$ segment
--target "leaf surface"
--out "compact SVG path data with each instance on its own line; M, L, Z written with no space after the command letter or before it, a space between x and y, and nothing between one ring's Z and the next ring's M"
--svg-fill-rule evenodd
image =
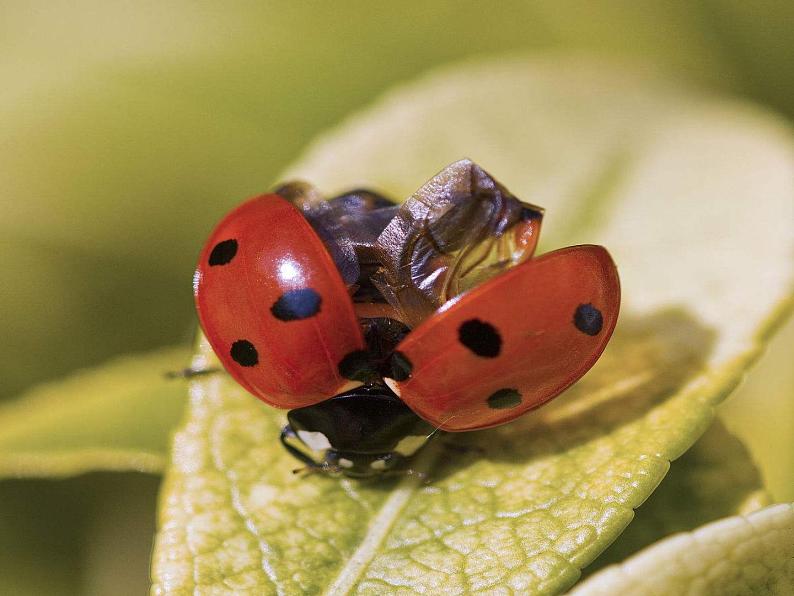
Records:
M166 372L181 369L190 358L187 348L164 348L147 354L120 358L98 367L78 372L62 380L37 387L16 400L0 407L0 476L67 476L93 470L133 470L151 472L161 471L164 466L170 433L181 417L185 402L185 383L164 378Z
M583 568L614 541L668 471L670 463L692 445L712 421L714 406L734 387L788 307L791 283L793 167L791 133L779 120L744 104L714 100L630 67L560 56L479 63L441 72L395 92L319 141L286 176L308 179L329 193L364 185L404 198L445 164L468 155L520 197L547 208L544 249L575 243L601 243L608 247L620 269L625 301L615 336L600 362L576 385L551 404L505 427L453 437L458 446L473 445L481 450L450 458L439 440L415 464L434 478L427 487L410 480L364 483L318 477L299 479L289 473L296 465L277 443L284 414L267 408L222 375L193 381L188 420L178 433L161 503L160 528L153 563L154 593L213 592L372 594L444 591L453 594L490 590L556 594L574 584ZM205 343L197 358L211 359Z
M721 518L747 514L769 505L771 500L763 485L761 477L745 446L725 429L718 420L709 429L690 450L672 464L670 471L648 500L637 509L635 519L611 546L583 571L588 576L608 565L622 562L642 549L675 533L693 530Z
M590 596L624 594L646 594L650 596L673 594L696 594L704 596L731 594L773 595L790 594L794 580L794 504L778 504L744 516L730 517L707 525L693 532L673 536L644 550L620 565L607 568L581 584L572 592L572 596Z

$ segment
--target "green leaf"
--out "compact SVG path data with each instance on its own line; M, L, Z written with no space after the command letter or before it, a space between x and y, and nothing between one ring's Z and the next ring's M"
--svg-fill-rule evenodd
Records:
M296 465L277 443L284 414L263 406L224 376L193 381L189 419L177 434L161 503L160 526L153 563L154 594L226 589L262 593L373 593L445 590L454 593L502 588L520 592L557 593L573 584L584 567L613 542L668 471L669 461L680 456L712 422L714 406L733 388L789 305L791 284L792 142L790 131L775 118L746 105L702 97L663 80L612 64L559 56L486 62L442 72L395 92L317 143L288 174L310 180L329 193L366 184L403 198L448 162L467 155L488 169L518 196L547 208L545 247L594 241L608 246L619 266L624 292L623 314L611 344L595 368L556 402L504 427L454 437L460 445L475 445L484 451L448 458L439 440L415 465L430 472L434 482L425 487L412 481L364 483L318 477L297 480L289 471ZM197 357L211 358L206 343Z
M185 383L164 378L165 373L183 368L190 357L187 348L178 347L158 350L147 354L123 357L96 368L78 372L63 380L36 388L18 399L0 407L0 476L66 476L93 470L132 470L154 472L164 468L170 434L182 415L185 402Z
M607 568L580 585L572 592L572 596L585 596L627 594L695 594L705 596L731 594L773 595L790 593L794 578L794 504L780 504L743 516L730 517L707 525L691 533L678 534L644 550L620 565Z
M585 570L587 576L610 564L621 562L634 553L674 533L692 530L720 518L749 513L770 504L770 498L763 486L761 478L747 450L738 439L731 435L718 420L709 429L690 450L672 464L671 470L651 496L636 512L636 517L620 537Z

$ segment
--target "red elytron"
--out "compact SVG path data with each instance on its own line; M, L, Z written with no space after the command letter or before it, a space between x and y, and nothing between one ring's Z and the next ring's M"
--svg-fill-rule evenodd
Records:
M278 195L270 194L251 199L233 210L214 230L202 252L194 281L194 294L201 324L210 343L226 369L244 388L271 405L281 408L293 408L311 405L342 392L351 382L340 375L337 364L347 353L364 348L363 336L346 287L323 243L297 208Z
M413 330L396 348L411 365L411 376L400 382L390 384L410 408L422 417L444 430L463 431L484 428L506 423L553 398L580 378L597 360L606 346L617 320L620 300L619 283L614 263L603 247L590 245L564 248L524 262L441 307L437 313Z

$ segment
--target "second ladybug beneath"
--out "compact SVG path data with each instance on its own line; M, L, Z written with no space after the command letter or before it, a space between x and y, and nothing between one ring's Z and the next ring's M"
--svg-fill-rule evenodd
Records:
M571 246L533 258L542 222L543 209L518 200L478 165L464 159L445 168L400 205L369 190L355 190L326 201L309 185L293 182L238 206L217 225L202 252L194 279L195 300L202 328L225 369L248 391L273 407L291 409L281 439L286 449L310 470L364 477L390 473L411 473L409 461L438 429L453 432L487 428L506 423L557 396L591 368L605 348L618 318L620 290L616 268L606 248L593 245Z

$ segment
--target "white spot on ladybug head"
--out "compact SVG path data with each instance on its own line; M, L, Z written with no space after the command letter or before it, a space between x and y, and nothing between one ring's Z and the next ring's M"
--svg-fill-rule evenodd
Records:
M429 438L423 435L421 436L407 436L400 441L394 449L394 451L406 457L410 457L424 445Z
M375 470L384 470L386 467L386 460L382 459L378 459L378 460L373 461L370 463L370 467Z
M355 465L354 464L351 460L344 458L339 458L338 463L340 467L347 468L351 468Z
M322 432L314 431L298 430L297 433L301 441L311 449L315 451L323 451L331 448L331 445L328 439Z
M383 377L383 381L399 398L401 395L399 385L397 381L391 378Z

